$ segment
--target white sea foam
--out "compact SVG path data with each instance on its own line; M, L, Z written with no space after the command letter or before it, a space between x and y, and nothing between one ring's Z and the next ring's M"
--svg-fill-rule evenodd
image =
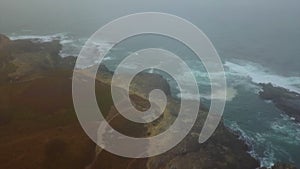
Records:
M76 38L67 33L56 33L58 34L42 35L20 35L12 34L12 35L8 37L12 40L30 40L37 43L43 43L50 42L54 40L59 40L61 45L62 45L62 49L59 54L62 57L73 56L77 57L81 49L84 45L84 43L88 40L85 38ZM113 44L108 42L100 41L102 42L94 42L92 47L93 47L97 48L98 52L102 53L113 46ZM105 56L104 61L111 60L113 59L110 57L106 57Z
M284 140L284 142L295 145L300 145L300 132L299 123L294 123L292 119L287 115L285 114L281 114L281 118L276 119L276 121L272 122L270 127L276 134L278 140Z
M265 167L270 168L273 166L275 161L277 161L275 157L273 145L270 142L266 148L265 149L262 156L256 153L256 145L259 144L264 144L265 140L266 142L265 135L262 133L254 133L250 131L244 131L234 120L234 122L226 120L225 121L227 125L231 130L235 132L241 137L238 138L242 140L249 146L250 150L248 152L252 157L260 161L260 163L261 167Z
M62 41L66 39L66 34L62 33L57 33L59 34L45 35L13 35L8 37L12 40L24 40L26 39L31 40L35 42L45 43L46 42L50 42L54 40L62 40Z
M225 122L229 128L239 134L240 138L246 142L250 146L251 150L249 151L250 155L260 161L261 165L268 168L272 166L279 159L283 158L291 163L295 163L294 155L292 155L281 145L282 143L296 146L300 146L300 131L299 124L292 122L289 116L282 114L281 116L274 119L268 123L272 132L266 131L257 132L244 129L235 121L230 121L225 119ZM258 154L259 151L263 151Z
M73 56L77 56L78 54L79 49L80 45L78 48L75 44L75 42L70 35L69 37L67 33L56 33L58 34L42 35L19 35L13 34L10 36L8 37L12 40L30 40L33 42L40 43L44 43L51 42L55 40L59 40L61 45L62 45L62 48L59 54L62 57Z
M300 82L300 77L290 77L282 76L271 73L265 68L257 64L249 62L244 62L242 65L227 61L225 63L225 68L226 66L229 70L228 75L235 76L242 76L250 78L253 83L271 83L276 86L282 87L298 93L300 93L300 86L299 88Z
M200 92L200 98L203 98L207 100L211 100L215 99L216 100L223 99L223 91L219 90L216 90L214 94L214 96L213 98L211 93L201 93L201 90ZM181 94L179 92L177 95L178 98L180 98L188 100L193 100L197 99L198 96L199 98L199 95L191 93L188 93L183 91ZM237 94L237 90L231 87L229 87L227 88L226 97L226 101L232 101L235 97Z

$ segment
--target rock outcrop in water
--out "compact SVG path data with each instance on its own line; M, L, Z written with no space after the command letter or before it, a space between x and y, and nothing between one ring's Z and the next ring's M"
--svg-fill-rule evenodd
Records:
M271 168L274 169L298 169L294 166L289 164L277 163Z
M294 118L298 122L300 122L300 94L288 90L280 87L275 87L270 83L268 84L261 84L262 88L262 91L259 92L260 97L263 99L267 100L271 100L275 105L278 108L288 115Z
M277 163L275 165L270 168L273 169L298 169L294 166L289 164ZM259 169L268 169L266 167L262 167Z

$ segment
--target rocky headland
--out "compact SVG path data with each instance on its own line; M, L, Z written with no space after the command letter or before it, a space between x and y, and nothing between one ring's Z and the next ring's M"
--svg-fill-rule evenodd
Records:
M265 100L269 100L273 102L277 108L281 110L288 115L293 118L298 122L300 122L300 94L281 87L278 87L274 86L270 83L266 84L260 84L262 87L262 91L259 92L260 97Z
M101 150L88 138L79 124L73 107L72 96L72 73L75 61L74 57L61 58L59 54L61 47L59 41L41 43L28 40L20 40L12 41L0 34L0 115L0 168L13 169L19 168L52 169L101 169L191 169L196 168L209 169L214 168L227 169L250 169L259 168L259 162L248 154L249 147L233 133L221 122L212 137L203 144L198 144L198 137L207 114L206 109L200 106L199 115L193 128L185 139L173 149L160 156L142 159L133 159L120 157ZM96 93L99 106L103 114L115 129L125 134L138 137L153 136L167 129L176 118L178 107L178 101L170 96L170 88L166 80L156 74L143 73L137 76L132 83L130 97L137 109L143 110L150 106L146 96L153 89L160 88L168 95L168 104L162 116L153 122L146 125L133 123L120 116L113 104L110 92L110 80L113 73L103 65L98 70L96 81ZM289 165L279 164L274 166L274 169L291 169ZM83 75L89 76L88 70L82 70Z

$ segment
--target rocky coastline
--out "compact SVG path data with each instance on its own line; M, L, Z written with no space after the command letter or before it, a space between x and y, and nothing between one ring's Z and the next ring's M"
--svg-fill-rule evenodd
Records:
M116 169L124 168L129 169L189 169L196 168L209 169L213 168L230 169L252 169L261 167L259 162L248 154L249 147L233 133L221 122L212 137L203 144L199 144L197 140L207 114L205 108L199 109L199 115L194 126L187 137L173 149L162 155L144 159L130 159L117 156L104 151L99 152L95 145L84 133L77 121L72 102L71 85L72 72L75 61L74 57L61 58L59 54L61 47L59 41L41 43L28 40L18 40L12 41L4 35L0 35L0 91L2 95L0 99L0 132L2 136L0 140L0 147L2 151L0 155L0 168L13 169L22 167L26 168L49 169L82 169L87 166L91 169L105 168ZM147 95L152 89L161 88L168 96L168 105L162 117L146 126L140 126L130 123L120 116L112 119L110 124L126 134L142 136L151 136L167 129L172 123L176 117L176 111L178 107L178 102L170 96L170 88L167 82L160 75L144 73L134 79L131 95L132 101L142 109L148 107ZM110 81L112 74L103 64L96 78L96 95L99 96L100 106L108 119L118 113L112 103L110 92ZM277 164L271 169L294 169L291 165ZM265 92L261 97L273 100L274 96ZM144 82L150 79L154 82L149 85ZM138 131L132 130L138 127L142 128Z

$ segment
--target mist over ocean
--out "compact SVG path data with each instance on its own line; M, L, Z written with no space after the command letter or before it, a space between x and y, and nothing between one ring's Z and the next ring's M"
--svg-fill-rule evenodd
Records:
M277 161L293 163L300 167L300 125L276 108L271 102L267 102L259 98L258 93L260 89L258 83L269 83L300 93L300 24L299 20L300 12L300 1L294 0L283 1L279 0L259 0L247 1L243 0L213 1L190 1L189 3L178 0L158 1L142 1L138 0L122 1L113 0L105 1L88 0L84 2L78 0L74 1L62 0L45 1L35 0L22 1L14 0L1 0L0 13L0 32L8 36L12 39L38 39L42 41L49 41L53 39L60 39L63 46L60 56L76 56L89 36L106 23L121 16L137 12L153 11L170 13L185 18L197 26L210 38L218 52L224 64L228 82L228 95L226 108L224 114L225 124L240 135L251 147L251 155L261 161L262 165L268 167ZM195 59L192 52L180 43L170 39L156 36L144 36L127 40L115 46L112 51L105 59L105 62L112 71L122 58L135 51L147 47L159 47L167 49L184 58L191 68L198 81L204 102L209 102L209 87L208 78L204 68L200 61ZM110 44L103 42L100 47L106 48ZM176 88L174 84L173 91L176 96ZM185 97L194 97L186 93Z

